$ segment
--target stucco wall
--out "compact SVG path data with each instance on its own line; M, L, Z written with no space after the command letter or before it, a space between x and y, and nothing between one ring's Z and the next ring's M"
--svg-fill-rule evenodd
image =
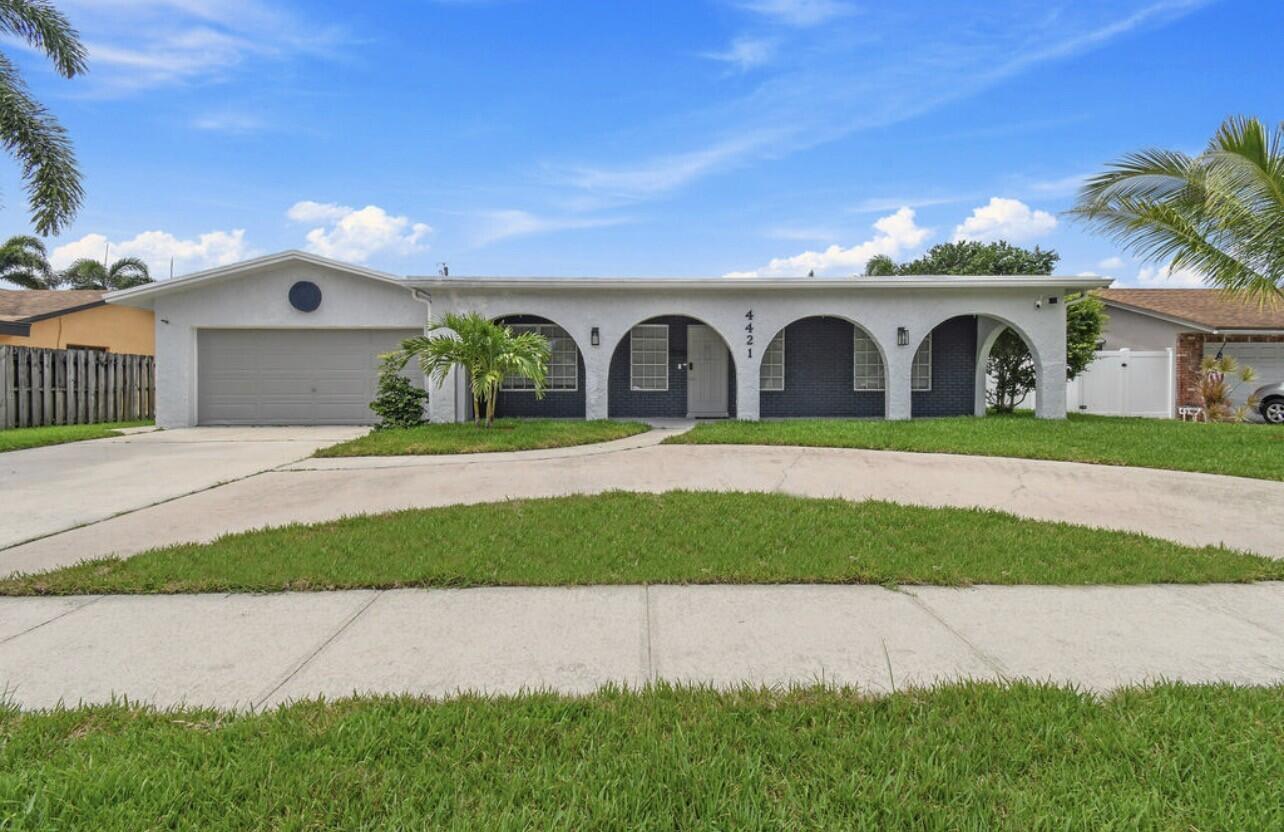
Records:
M1187 327L1108 305L1106 311L1109 318L1103 336L1105 350L1131 349L1136 350L1162 350L1176 347L1178 335L1190 329Z
M426 305L415 300L409 289L310 264L290 263L275 266L211 284L193 286L187 290L158 296L155 303L155 334L157 353L157 424L163 427L178 427L196 424L197 331L201 328L389 328L422 328L426 319ZM320 307L311 313L298 312L288 301L288 289L297 280L309 280L321 287L323 298Z
M41 348L64 349L71 345L102 348L114 353L153 355L155 350L155 337L152 310L107 305L98 306L32 323L28 337L0 335L0 344Z
M762 351L775 333L794 321L815 316L838 317L862 326L880 347L888 372L888 390L884 398L884 415L898 420L911 417L910 365L915 348L925 334L946 321L959 316L984 315L1016 327L1031 346L1039 369L1038 414L1055 419L1065 415L1065 306L1048 300L1061 294L1053 282L1047 287L856 288L826 287L755 288L747 279L743 289L627 289L589 285L571 290L532 286L519 288L433 287L432 312L435 318L451 311L476 311L492 318L517 314L537 315L558 323L580 343L585 362L586 412L589 418L602 418L611 412L608 373L612 355L634 324L654 317L687 315L713 327L730 346L736 378L735 406L738 418L759 418L758 374ZM435 421L451 421L463 415L451 381L449 394L434 396L430 409ZM910 344L897 346L897 327L908 328ZM591 347L591 329L599 329L600 345Z

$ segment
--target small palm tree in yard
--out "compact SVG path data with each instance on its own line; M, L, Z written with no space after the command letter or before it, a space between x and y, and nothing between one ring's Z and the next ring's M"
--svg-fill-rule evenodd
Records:
M484 411L486 428L493 424L499 390L505 376L518 376L532 380L536 397L542 399L550 350L549 340L536 333L514 334L510 329L474 312L466 314L449 314L438 323L431 325L426 335L405 340L402 344L403 363L415 358L424 373L439 387L454 367L459 366L469 379L475 425L481 426Z
M77 260L70 266L59 273L60 282L74 289L120 290L153 282L146 263L139 258L125 257L114 261L109 267L96 260L85 258Z
M1223 123L1204 151L1195 157L1174 150L1151 149L1127 155L1087 182L1071 214L1107 233L1130 251L1150 260L1200 272L1211 285L1269 304L1284 300L1284 124L1272 129L1256 118L1232 118Z
M0 248L0 279L27 289L46 289L55 287L59 281L48 263L46 249L42 241L35 237L27 235L17 235L9 238Z
M1240 366L1233 357L1220 355L1203 358L1194 389L1203 408L1206 419L1211 422L1244 422L1249 412L1255 408L1258 402L1252 397L1242 406L1236 406L1231 402L1235 389L1241 383L1248 383L1256 380L1256 373L1249 366Z

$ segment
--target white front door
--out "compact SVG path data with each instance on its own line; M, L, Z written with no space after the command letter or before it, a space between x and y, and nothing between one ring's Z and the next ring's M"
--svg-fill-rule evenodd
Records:
M688 417L724 417L728 415L728 351L720 336L707 325L689 325L687 329L687 381Z

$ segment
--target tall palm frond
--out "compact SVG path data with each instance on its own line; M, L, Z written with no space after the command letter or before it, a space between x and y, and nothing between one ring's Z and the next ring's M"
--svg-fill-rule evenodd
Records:
M1102 230L1128 251L1152 261L1201 273L1211 285L1267 304L1284 300L1284 124L1271 130L1258 119L1238 117L1225 121L1202 153L1193 157L1176 151L1148 150L1125 156L1085 184L1071 215Z
M40 239L27 235L17 235L9 238L0 248L0 279L28 289L45 289L56 288L60 281L48 263L46 248Z
M84 198L75 155L65 129L31 94L16 68L7 57L0 55L0 142L20 162L34 227L42 235L56 234L71 221ZM86 50L69 21L47 0L0 0L0 31L20 39L47 55L61 75L70 78L86 71Z
M147 264L139 258L133 257L123 257L113 262L107 271L108 279L108 287L113 290L118 290L146 284L153 282Z
M106 266L101 262L87 258L80 258L60 273L60 280L76 289L118 290L153 282L146 263L139 258L125 257L114 261L110 266Z

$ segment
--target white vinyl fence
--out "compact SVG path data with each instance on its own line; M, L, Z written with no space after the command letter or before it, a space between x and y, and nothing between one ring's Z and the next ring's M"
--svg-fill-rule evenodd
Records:
M1066 387L1068 411L1106 415L1172 418L1175 412L1175 350L1141 351L1122 349L1111 351L1099 351L1093 363Z

